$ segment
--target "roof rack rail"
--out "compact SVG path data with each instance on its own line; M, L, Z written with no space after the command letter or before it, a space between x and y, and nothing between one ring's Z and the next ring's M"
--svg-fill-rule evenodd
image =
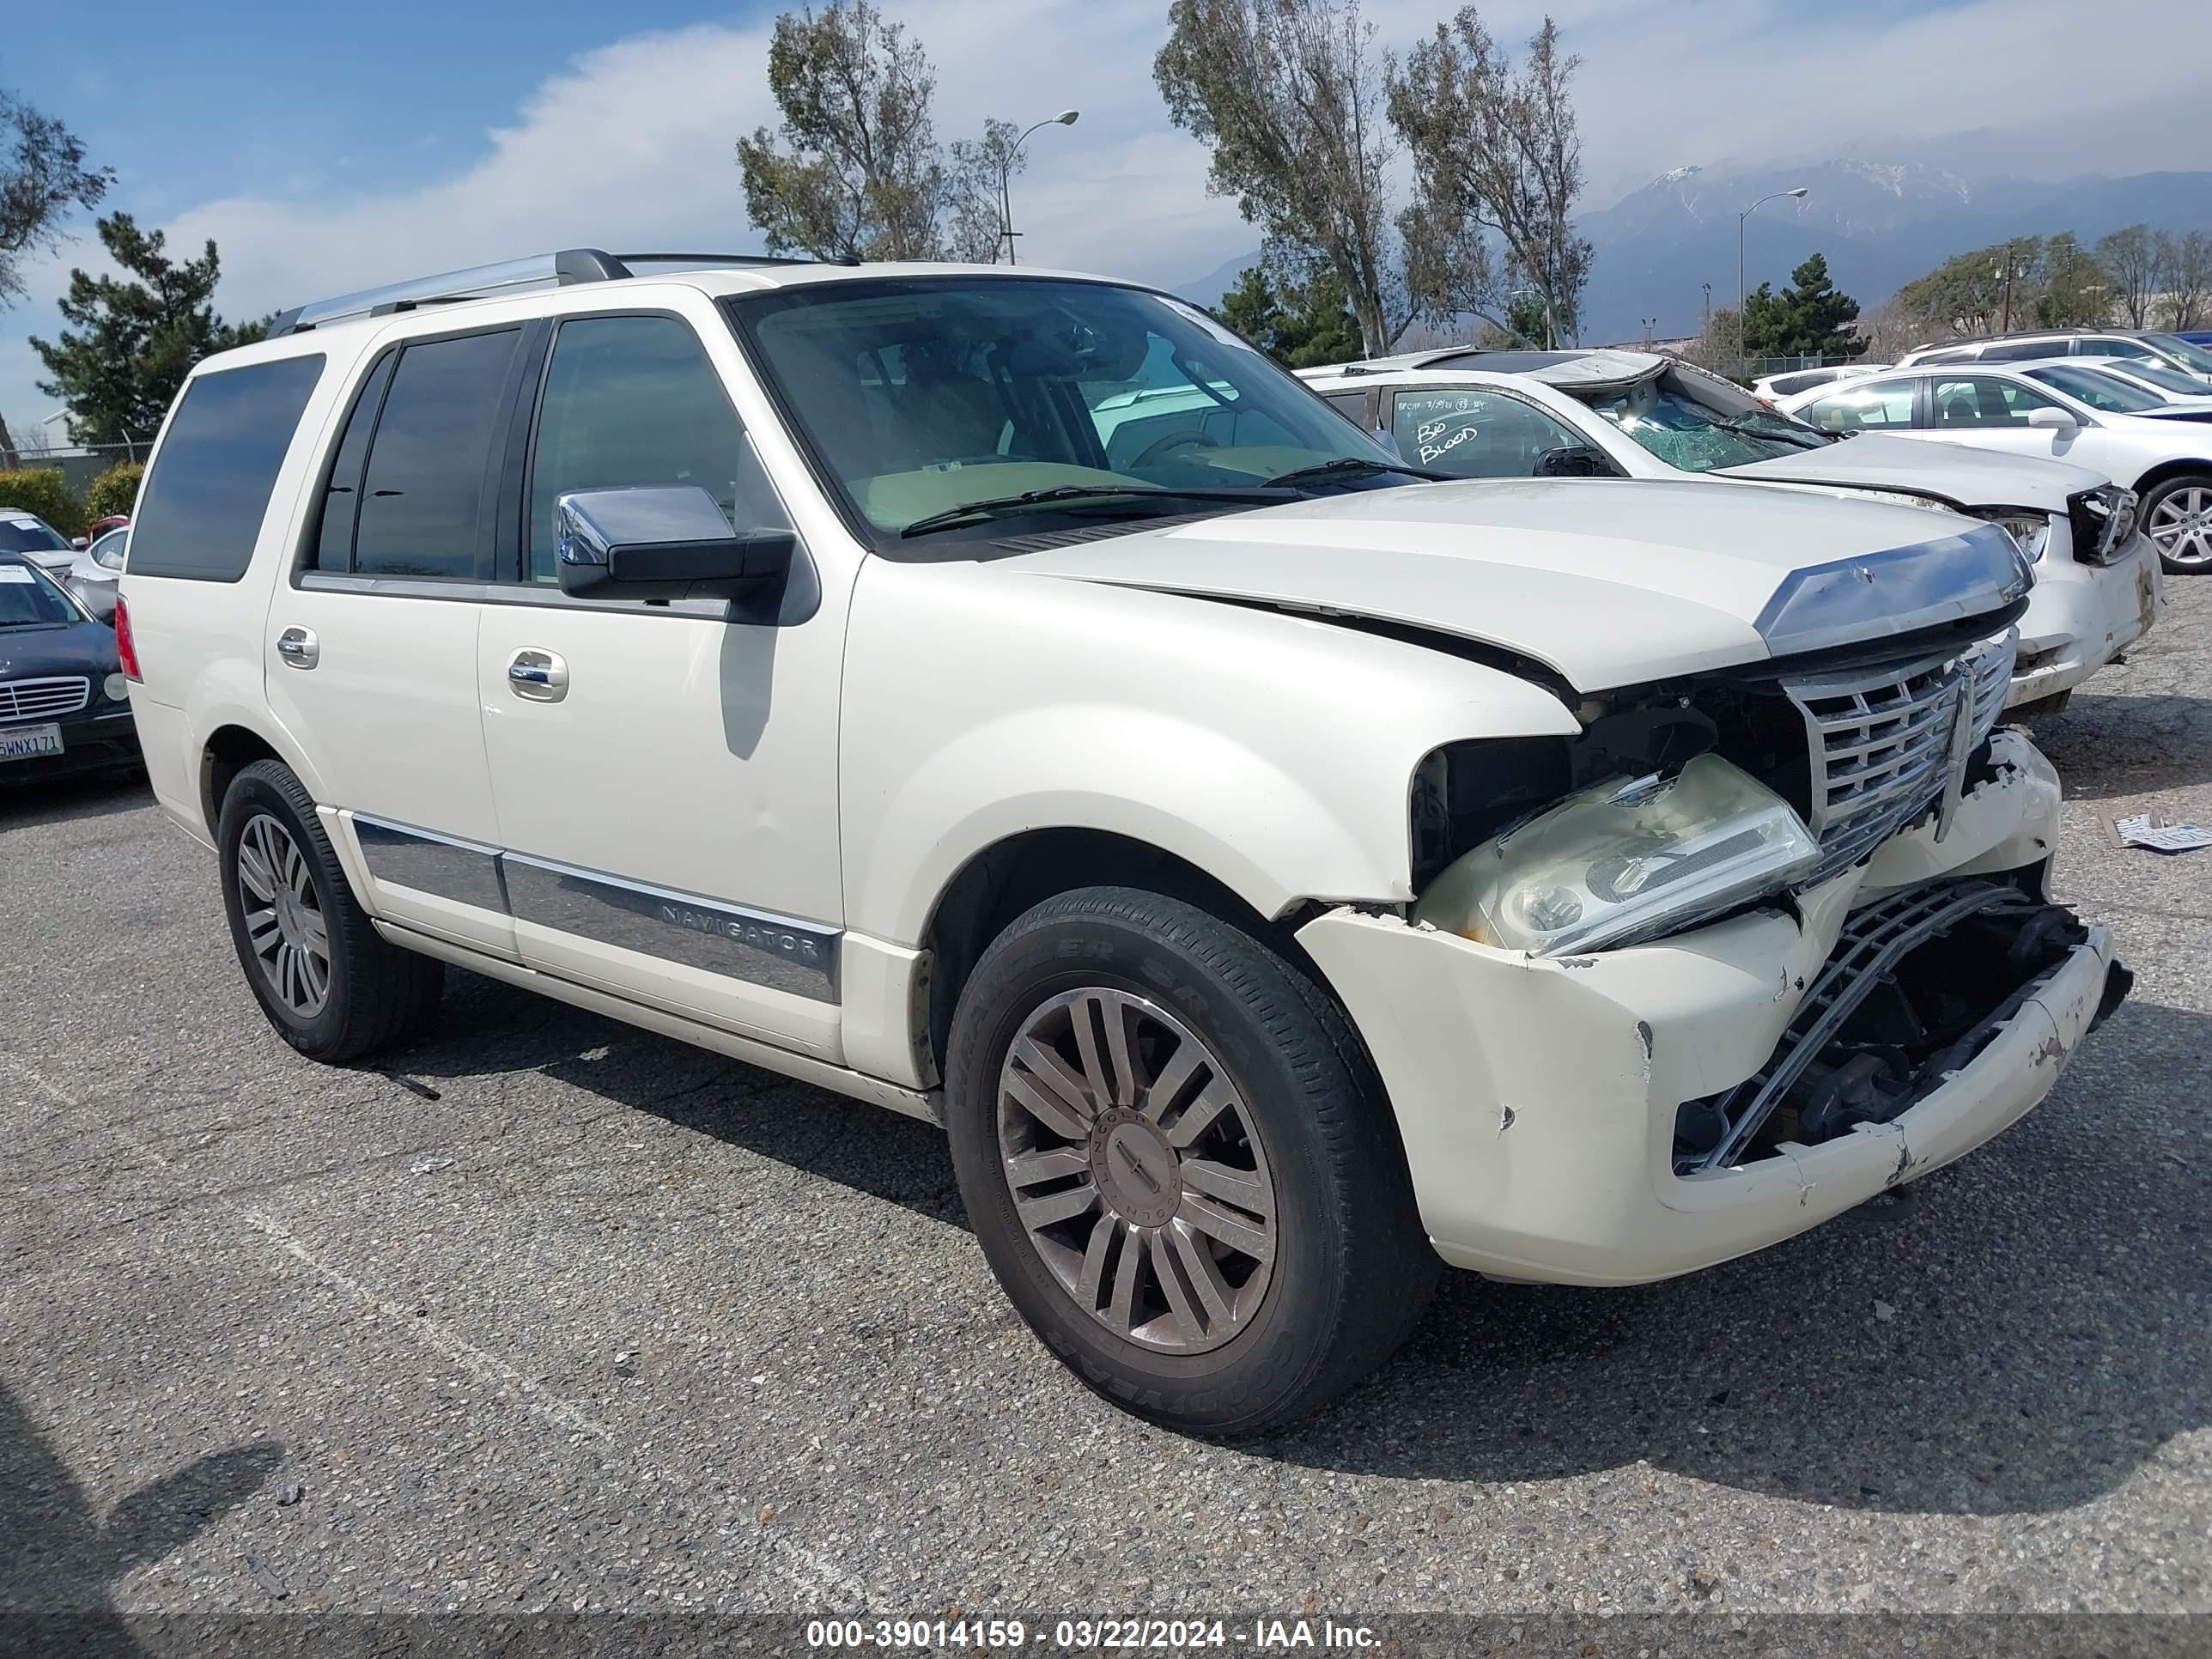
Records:
M574 248L413 279L326 299L279 313L271 321L268 338L279 337L346 319L390 314L426 306L480 299L543 287L618 280L633 276L635 264L673 264L708 266L809 264L817 262L758 254L633 253L617 255L590 248ZM833 263L857 264L848 258Z

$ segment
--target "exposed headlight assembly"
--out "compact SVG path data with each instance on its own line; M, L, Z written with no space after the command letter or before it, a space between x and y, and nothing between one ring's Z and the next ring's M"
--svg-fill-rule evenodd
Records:
M2050 536L2050 520L2046 514L2027 508L1976 508L1976 515L2003 529L2023 556L2032 562L2042 560Z
M1578 793L1467 853L1439 874L1414 907L1413 919L1488 945L1546 956L1616 946L1663 934L1784 887L1814 867L1819 844L1789 804L1726 760L1708 753L1693 758L1673 778L1615 779Z

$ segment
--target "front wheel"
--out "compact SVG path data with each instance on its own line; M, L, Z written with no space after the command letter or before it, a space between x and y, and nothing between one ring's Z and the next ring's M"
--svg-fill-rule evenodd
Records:
M2165 570L2176 575L2212 573L2212 473L2191 473L2165 480L2147 493L2141 507L2141 523L2158 550Z
M400 1042L421 1031L434 1016L442 982L442 964L386 942L356 900L307 791L283 763L266 759L242 768L229 785L220 812L217 842L227 915L241 969L270 1024L287 1042L311 1059L338 1064Z
M1048 899L1016 921L988 948L961 996L950 1045L947 1092L952 1150L965 1206L995 1274L1030 1326L1089 1387L1136 1413L1186 1432L1224 1436L1266 1430L1311 1411L1364 1377L1388 1358L1418 1318L1441 1267L1418 1224L1401 1145L1378 1083L1342 1012L1262 942L1188 903L1132 889L1092 888Z

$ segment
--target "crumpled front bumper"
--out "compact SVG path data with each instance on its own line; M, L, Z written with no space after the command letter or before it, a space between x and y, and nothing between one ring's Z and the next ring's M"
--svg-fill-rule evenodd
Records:
M2008 1127L2044 1097L2098 1012L2112 961L2109 936L2094 927L1968 1063L1891 1121L1689 1177L1674 1172L1677 1108L1741 1083L1766 1062L1856 905L1929 879L2039 866L2055 845L2058 786L2047 761L2016 731L1993 739L1991 775L1968 795L1942 844L1928 822L1893 839L1871 862L1800 896L1797 915L1760 910L1659 942L1578 957L1535 959L1348 907L1328 910L1301 928L1299 939L1342 999L1379 1067L1399 1122L1425 1230L1446 1261L1508 1278L1595 1285L1637 1283L1696 1270L1779 1242L1962 1154Z
M2019 623L2020 643L2014 673L2005 706L2013 708L2054 696L2081 684L2150 629L2166 601L2160 564L2150 539L2138 531L2118 559L2100 567L2055 557L2038 565L2027 609Z

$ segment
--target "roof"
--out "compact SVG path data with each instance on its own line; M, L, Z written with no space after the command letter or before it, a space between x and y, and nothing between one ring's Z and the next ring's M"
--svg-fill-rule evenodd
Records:
M1530 350L1484 350L1462 347L1369 360L1326 369L1300 371L1301 377L1311 380L1407 373L1459 373L1520 375L1565 389L1629 384L1679 362L1664 355L1607 348L1547 351Z
M713 296L844 280L947 276L1113 281L1053 270L935 262L818 262L750 254L608 253L592 248L568 250L410 279L311 302L278 313L268 331L270 341L434 307L440 308L591 285L593 295L676 281Z

